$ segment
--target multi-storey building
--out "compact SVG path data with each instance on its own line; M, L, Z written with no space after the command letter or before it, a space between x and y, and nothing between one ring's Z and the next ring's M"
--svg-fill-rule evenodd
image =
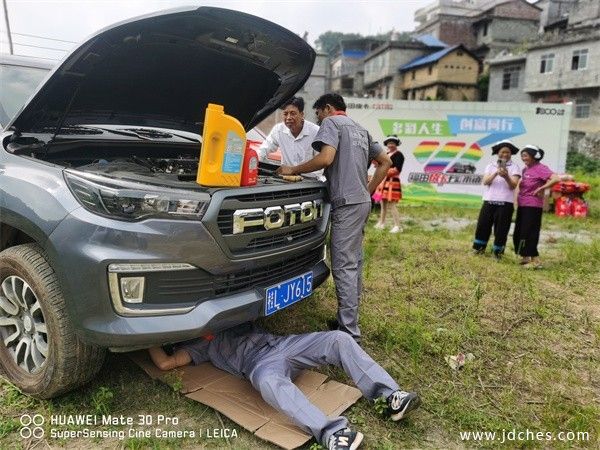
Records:
M488 61L489 71L489 84L487 100L491 102L499 101L530 102L530 96L524 91L525 77L526 55L525 53L514 55L510 54L501 54Z
M543 103L548 102L573 102L573 110L571 131L592 132L600 132L600 27L594 30L586 29L576 30L551 36L529 48L527 55L524 90L531 97L531 101Z
M440 100L473 101L478 100L478 94L477 81L481 66L477 57L462 45L451 46L429 55L419 58L400 68L402 75L402 98L413 100Z
M444 43L429 35L411 38L407 41L391 40L378 47L367 55L364 60L364 72L363 76L364 82L363 90L356 90L365 96L389 99L402 99L401 76L399 68L420 57L429 54L446 47Z
M441 40L451 45L463 44L466 48L471 50L481 59L495 56L500 51L513 48L526 40L536 38L539 26L539 21L542 9L523 0L438 0L433 3L416 11L414 20L419 23L415 31L419 33L429 33Z
M330 78L329 87L331 91L350 96L362 89L362 86L355 86L355 79L360 77L363 70L362 64L363 60L368 53L384 42L369 38L363 38L361 39L347 40L341 41L336 52L332 58L330 64Z

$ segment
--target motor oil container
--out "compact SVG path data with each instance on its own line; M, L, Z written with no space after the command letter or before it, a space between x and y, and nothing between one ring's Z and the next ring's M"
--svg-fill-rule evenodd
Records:
M247 141L242 167L241 182L241 186L249 186L257 184L258 174L258 156L257 152L253 149L249 141Z
M215 104L208 104L205 114L202 138L203 139L197 178L197 183L206 186L240 186L242 167L246 142L246 133L241 123L235 118L225 114L223 106Z

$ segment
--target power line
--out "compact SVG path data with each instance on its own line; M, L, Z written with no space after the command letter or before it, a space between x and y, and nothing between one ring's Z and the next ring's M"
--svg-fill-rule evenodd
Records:
M14 54L14 56L21 56L29 58L40 59L52 61L57 62L62 60L58 58L51 58L35 56L22 54Z
M28 44L24 44L16 42L14 42L12 43L16 46L22 46L26 47L42 49L49 50L65 52L66 52L70 51L66 49L53 48L41 46L32 45Z
M36 38L54 41L68 43L76 44L79 42L64 40L40 36L36 35L24 34L22 33L12 32L13 35Z

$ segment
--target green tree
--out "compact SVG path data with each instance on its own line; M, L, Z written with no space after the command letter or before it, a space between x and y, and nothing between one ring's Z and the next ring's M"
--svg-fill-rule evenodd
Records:
M489 73L486 72L479 76L478 80L477 81L477 85L479 93L479 97L480 101L487 101L488 96L489 82Z
M359 39L363 36L357 33L347 33L332 31L327 31L319 36L315 42L318 49L330 55L334 52L338 45L342 40Z

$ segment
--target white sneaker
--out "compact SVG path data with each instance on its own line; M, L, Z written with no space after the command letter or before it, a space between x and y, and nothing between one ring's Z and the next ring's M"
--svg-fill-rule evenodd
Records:
M385 229L385 224L378 222L374 225L375 230L376 229Z
M393 233L397 233L402 232L402 228L398 226L395 226L388 232Z

